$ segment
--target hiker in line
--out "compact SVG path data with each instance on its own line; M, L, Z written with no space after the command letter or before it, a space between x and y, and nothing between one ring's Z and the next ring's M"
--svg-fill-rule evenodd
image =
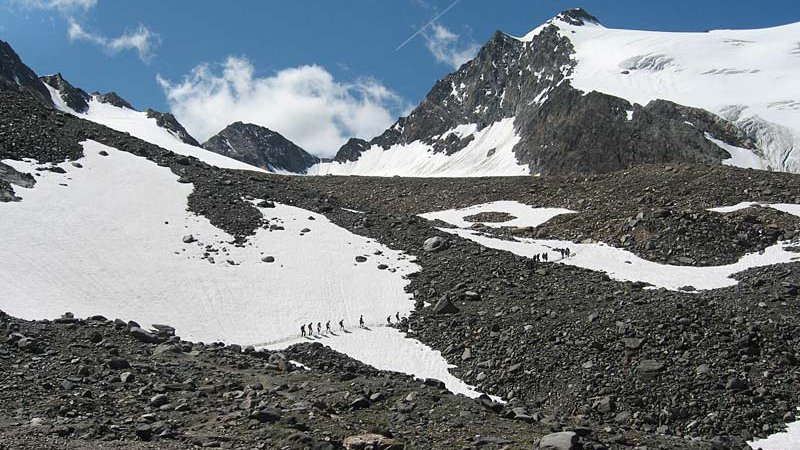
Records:
M313 336L313 322L312 322L308 324L309 336Z
M548 260L548 253L544 252L546 253L543 253L543 259L546 263Z
M339 322L340 329L341 331L345 331L345 328L343 323L343 319L342 318Z
M400 320L399 311L398 313L397 311L395 316L398 323L400 322Z
M359 326L360 328L364 328L364 324L363 315L361 315L359 321Z
M329 319L326 323L326 333L331 333L330 322L330 320Z
M391 316L387 316L387 324L390 325L391 325Z
M306 331L304 323L300 328L301 330L301 337L305 337L306 335Z
M317 327L317 332L320 336L322 334L321 331L321 322L318 322Z

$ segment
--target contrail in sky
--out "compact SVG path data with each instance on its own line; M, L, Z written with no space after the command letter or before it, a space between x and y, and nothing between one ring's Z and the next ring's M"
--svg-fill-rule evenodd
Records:
M413 34L397 47L395 51L397 51L401 49L413 39L421 33L439 19L451 9L458 4L462 0L456 0L446 8Z

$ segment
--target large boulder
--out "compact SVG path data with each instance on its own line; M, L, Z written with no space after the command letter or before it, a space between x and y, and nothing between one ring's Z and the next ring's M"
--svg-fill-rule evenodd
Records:
M436 252L447 248L447 240L441 237L437 236L428 239L424 241L423 246L423 250L429 252Z
M366 434L356 435L345 438L343 442L343 447L348 450L365 450L369 449L374 450L403 450L404 446L400 441L377 434L368 433Z
M542 437L539 444L539 448L543 449L562 450L574 450L578 441L578 437L575 432L565 431L563 432L559 432L546 435Z
M449 299L447 295L443 295L439 300L434 307L434 312L437 314L454 314L460 312L460 309L453 304Z
M130 328L129 332L133 337L141 342L152 344L158 344L163 342L167 339L164 339L155 334L149 332L138 327L135 326Z

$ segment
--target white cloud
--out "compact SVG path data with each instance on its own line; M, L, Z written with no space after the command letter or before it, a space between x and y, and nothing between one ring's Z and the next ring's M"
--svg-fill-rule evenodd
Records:
M97 5L97 0L16 0L13 2L23 7L34 9L41 9L58 10L64 12L73 12L79 10L87 11Z
M457 70L462 64L475 57L480 47L477 43L470 41L464 44L460 43L460 36L439 23L433 23L425 32L423 36L426 42L426 47L438 62L448 65Z
M179 83L173 83L159 76L158 81L164 90L172 111L191 134L203 142L232 122L241 121L261 125L278 132L312 153L324 157L333 156L340 146L350 137L370 138L383 132L408 105L398 96L375 79L366 78L350 83L337 82L328 71L318 65L308 65L282 70L272 75L263 77L257 76L253 64L244 57L228 57L219 71L206 64L199 65Z
M68 22L68 38L73 41L83 41L92 43L99 46L111 55L127 50L135 50L142 62L149 62L153 55L153 51L161 42L159 35L140 23L135 29L126 31L122 35L113 38L104 36L87 30L75 17L84 15L98 4L98 0L12 0L13 3L23 8L56 11Z
M153 55L153 51L160 43L160 37L145 26L140 23L134 31L127 31L118 37L112 38L107 37L88 31L74 19L69 19L68 33L69 39L88 42L92 43L101 47L110 54L115 54L125 50L135 50L142 61L148 62Z

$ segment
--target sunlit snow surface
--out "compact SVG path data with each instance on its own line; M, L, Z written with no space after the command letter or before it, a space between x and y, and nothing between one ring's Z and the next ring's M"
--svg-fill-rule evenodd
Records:
M475 396L476 392L447 373L448 364L440 354L384 325L387 316L406 315L413 307L404 276L420 269L409 256L334 225L322 215L283 204L260 210L269 223L284 226L284 231L258 230L243 249L229 244L233 237L211 225L206 218L187 212L187 199L193 185L177 183L177 175L143 158L90 141L85 143L81 169L64 162L65 175L43 170L33 189L14 188L23 201L0 204L0 310L27 319L53 318L69 310L80 317L98 314L134 320L145 326L157 323L173 325L184 339L282 347L298 341L300 324L331 321L335 325L342 318L348 328L354 328L361 314L372 331L358 330L323 342L367 364L424 377L440 377L453 391ZM6 160L8 164L23 172L34 172L35 163ZM212 263L202 257L208 244L219 250ZM186 245L182 237L191 235L198 241ZM263 256L274 256L275 263L262 262ZM356 263L355 256L367 256L367 262ZM376 268L381 263L390 266L386 271ZM104 149L110 156L98 155Z
M756 206L768 207L780 211L796 216L800 217L800 205L796 204L780 203L769 203L747 202L742 202L734 205L712 208L708 210L710 211L722 213L728 213Z
M696 290L718 289L738 284L730 275L752 268L800 260L800 254L786 251L787 242L778 243L767 248L762 252L745 255L736 263L720 266L700 267L667 265L645 260L628 251L600 243L576 243L569 241L522 238L502 239L481 231L465 228L471 224L462 218L478 212L496 211L492 206L497 202L462 209L422 214L424 218L441 220L458 228L439 228L440 230L475 242L485 247L512 252L520 256L529 257L547 252L549 261L604 272L615 280L647 283L656 288L679 290L690 286ZM503 209L515 211L517 217L526 217L521 223L536 227L555 216L552 208L538 208L514 202L499 202ZM784 211L800 216L800 208L796 205L784 205ZM556 248L570 248L571 255L563 258Z
M574 45L576 66L570 80L573 86L586 92L597 91L620 97L644 105L654 99L666 99L681 104L705 109L730 120L753 137L764 152L764 165L777 170L800 171L800 23L757 30L715 30L703 33L663 32L611 29L591 23L579 27L557 20L553 22ZM540 31L541 27L522 39L529 40Z
M133 136L181 155L195 157L211 165L222 168L260 171L264 170L219 154L194 146L185 143L167 130L157 125L156 119L147 117L146 113L99 102L93 98L89 102L89 109L84 113L77 113L66 105L56 89L44 83L47 88L56 107L60 110L90 121L100 124L121 132L126 132Z
M472 397L476 397L481 394L449 373L447 364L440 352L432 349L418 341L407 337L394 328L369 326L369 330L352 327L347 328L347 332L342 332L332 325L333 335L315 336L314 340L361 361L366 362L376 368L411 374L419 378L434 378L444 382L450 391ZM292 344L310 341L299 337L280 344L267 345L271 349L280 349ZM495 401L500 399L494 396Z
M504 222L480 222L489 227L536 227L559 215L573 213L573 211L562 208L536 208L514 201L497 201L458 209L453 209L422 214L420 216L429 220L439 220L461 228L467 228L476 223L465 220L465 218L476 214L490 212L499 212L509 214L515 218Z
M784 432L774 434L764 439L759 439L747 443L752 449L772 450L793 450L800 449L800 422L794 422L787 425L787 430Z
M431 145L418 141L403 145L395 145L386 150L376 145L363 152L357 161L343 163L338 162L320 163L308 169L308 175L327 175L401 176L418 177L464 177L530 175L528 165L519 164L513 151L514 146L521 140L514 130L514 118L506 118L478 131L475 125L461 125L443 135L455 134L462 138L472 134L475 138L465 147L449 156L442 152L434 153Z

